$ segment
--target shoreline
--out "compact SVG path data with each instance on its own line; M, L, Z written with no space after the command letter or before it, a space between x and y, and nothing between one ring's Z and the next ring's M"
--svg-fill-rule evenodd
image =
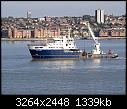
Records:
M38 38L24 38L24 39L23 38L22 39L12 38L10 39L10 38L1 38L1 41L41 41L41 40L45 40L45 39L38 39ZM126 37L98 37L98 40L111 40L111 39L126 39ZM79 39L82 39L82 40L92 40L92 38L82 39L82 38L79 38ZM78 38L77 39L78 39Z
M126 37L101 37L97 38L100 40L104 40L117 39L126 39Z

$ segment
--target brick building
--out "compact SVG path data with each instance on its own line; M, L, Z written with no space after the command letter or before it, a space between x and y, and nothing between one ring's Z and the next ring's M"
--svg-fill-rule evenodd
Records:
M126 35L126 29L114 29L110 30L100 30L99 32L99 36L101 37L105 36L104 37L112 36L110 37L125 37Z
M59 37L60 35L60 29L59 28L57 29L52 29L42 28L36 29L38 28L32 29L25 29L27 28L23 29L11 28L8 28L5 33L5 29L2 33L4 34L1 36L5 36L9 38L38 38L53 37Z
M109 30L100 30L99 32L99 36L102 37L108 37L109 35Z
M114 37L118 37L122 36L125 37L126 35L126 29L122 29L118 30L119 29L115 29L111 30L111 36Z

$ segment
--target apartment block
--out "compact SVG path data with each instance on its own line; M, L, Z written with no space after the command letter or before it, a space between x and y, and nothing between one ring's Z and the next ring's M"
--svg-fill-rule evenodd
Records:
M99 10L95 10L95 16L96 22L100 24L100 23L104 23L104 10L97 9Z

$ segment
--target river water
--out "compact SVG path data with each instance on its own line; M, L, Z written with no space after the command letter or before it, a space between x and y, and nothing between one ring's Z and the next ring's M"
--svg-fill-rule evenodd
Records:
M6 95L7 94L12 95L16 94L25 95L43 95L58 94L63 95L68 94L72 94L81 95L79 94L88 95L94 95L98 94L103 95L124 95L126 91L126 77L126 68L125 70L126 66L125 45L126 47L125 39L120 39L118 40L100 40L101 45L101 49L105 52L107 52L109 48L110 49L114 52L118 53L119 57L115 59L91 59L85 60L81 59L77 60L53 60L33 61L27 47L27 44L31 42L29 41L3 41L1 42L2 50L2 57L1 55L2 60L1 61L2 65L1 82L2 94ZM81 49L86 49L86 51L91 51L93 48L93 44L92 40L77 40L76 42L77 46Z

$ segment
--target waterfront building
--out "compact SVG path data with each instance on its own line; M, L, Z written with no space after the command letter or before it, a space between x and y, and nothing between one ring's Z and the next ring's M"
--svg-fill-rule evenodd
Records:
M124 28L122 29L102 29L98 31L95 32L95 35L99 37L126 37L126 29Z
M126 35L126 29L122 29L121 31L120 29L120 36L121 36L125 37Z
M5 34L2 36L6 37L5 36L9 38L44 38L55 37L59 37L60 35L60 29L59 28L57 29L53 29L41 28L29 29L25 28L21 29L14 28L10 28L5 30L3 30L5 31L1 33Z
M10 26L8 29L7 37L12 38L13 36L12 32L12 28Z
M17 38L17 28L13 27L15 28L12 28L12 38Z
M126 29L112 29L111 32L111 36L114 37L125 37L126 35Z
M109 34L109 30L103 29L102 31L102 28L99 32L99 37L106 37L111 36Z
M2 33L2 38L7 38L9 33L8 29L4 29L0 32Z
M104 10L97 9L99 10L95 10L95 18L96 22L100 24L100 23L104 23Z
M15 28L11 31L13 31L13 34L12 38L31 38L31 30L27 29L19 29Z

